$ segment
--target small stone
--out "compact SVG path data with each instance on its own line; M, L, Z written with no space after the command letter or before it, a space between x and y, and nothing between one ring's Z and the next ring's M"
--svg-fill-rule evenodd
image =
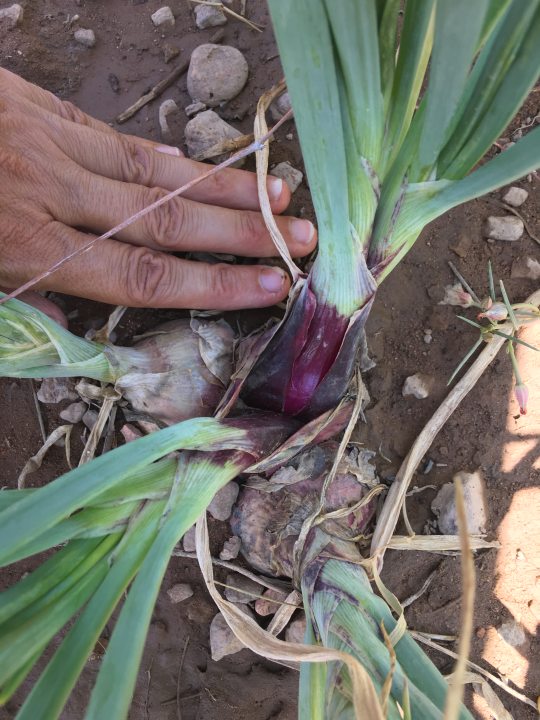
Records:
M516 648L525 644L526 640L526 634L522 625L516 621L512 620L503 624L496 629L500 637L510 646Z
M304 613L300 618L293 620L285 630L285 639L287 642L303 644L307 625Z
M519 258L513 262L511 270L511 279L525 279L536 280L540 279L540 262L532 257L522 257L524 258Z
M218 661L226 656L234 654L246 648L235 635L228 625L222 614L218 613L213 619L210 626L210 642L211 656L214 661ZM254 617L250 609L245 604L237 606L247 615L252 618Z
M19 4L14 4L7 8L0 9L0 23L5 25L8 29L13 29L22 23L24 12L23 7Z
M457 512L455 502L455 480L459 478L462 483L468 534L484 534L486 530L487 515L483 477L479 470L473 473L460 472L455 475L452 482L442 486L431 504L431 508L438 519L438 526L441 533L445 535L458 535Z
M151 20L156 27L167 25L171 26L175 26L175 18L173 12L169 6L164 6L155 11L151 16Z
M490 216L487 220L484 229L484 235L488 238L495 240L510 241L516 241L522 236L524 229L523 221L519 218L514 216Z
M90 430L92 430L96 423L98 419L98 412L90 408L87 409L82 418L82 421L86 427Z
M172 604L176 604L180 603L193 596L193 590L190 584L184 583L177 583L167 590L167 594Z
M239 94L247 82L248 74L248 64L242 53L234 47L208 43L198 46L192 53L187 78L187 88L192 100L203 102L210 107L214 107L235 97Z
M290 190L291 194L295 192L303 180L303 173L292 166L290 162L285 161L278 164L271 170L270 174L284 180L287 184Z
M506 192L503 196L503 201L509 205L515 207L519 207L527 200L528 196L528 191L522 188L515 186L511 186Z
M449 246L451 251L460 257L465 258L468 254L470 250L472 243L472 237L466 233L462 233L458 239L457 242Z
M201 102L196 102L189 105L185 107L185 114L190 118L201 112L205 111L207 109L205 104Z
M239 490L238 484L233 481L231 481L217 492L208 506L207 510L214 519L222 521L228 520L231 515L233 506L237 498Z
M479 627L478 629L477 627L476 634L475 632L477 638L482 639L485 637L486 633L487 632L485 627Z
M423 337L424 343L429 344L432 342L433 338L431 334L425 334Z
M71 404L63 410L60 414L60 418L71 424L75 424L79 423L82 419L87 409L87 404L81 401L79 402L75 402Z
M294 134L292 133L287 133L286 136L285 136L288 141L292 141L294 138Z
M143 437L143 433L136 427L133 424L127 423L122 426L120 431L124 439L125 443L128 443Z
M74 37L77 42L82 45L88 48L91 48L95 46L96 40L95 34L93 30L89 29L79 28L74 33Z
M195 7L196 25L198 29L204 29L223 25L227 23L227 19L225 13L218 7L199 4Z
M256 582L242 575L235 573L227 574L226 583L229 587L225 588L225 596L227 600L236 603L244 604L255 600L257 596L261 596L261 586Z
M187 530L183 537L182 543L184 551L189 552L195 552L196 548L196 532L195 525Z
M173 142L173 136L168 124L167 116L171 114L175 114L179 112L178 106L173 99L167 99L159 106L158 117L161 133L162 140L169 144Z
M223 120L213 110L208 110L198 114L187 123L185 129L185 139L189 156L192 157L199 155L223 140L230 139L234 139L240 137L241 133ZM211 158L212 162L217 164L230 156L230 152ZM239 167L243 164L243 160L233 164L235 167Z
M37 393L38 400L43 403L48 404L55 404L65 400L75 401L79 399L79 397L73 388L73 380L66 378L45 378L42 383Z
M114 93L117 94L120 92L120 82L118 76L111 72L108 76L108 81L111 88Z
M434 385L434 379L433 377L423 373L418 373L411 376L407 377L403 386L402 393L404 397L411 395L418 399L424 399L428 397Z
M163 53L164 63L168 63L175 58L180 54L180 49L174 46L167 44L163 45Z
M225 542L222 550L219 556L221 560L229 561L235 559L238 555L240 550L241 544L241 539L237 536L233 536Z
M287 599L288 592L274 589L267 589L263 594L262 598L258 598L255 602L255 610L258 615L265 616L274 615L280 607L280 603L282 603Z
M291 108L291 104L290 99L288 92L284 92L272 103L270 107L270 111L272 119L276 122L280 120Z

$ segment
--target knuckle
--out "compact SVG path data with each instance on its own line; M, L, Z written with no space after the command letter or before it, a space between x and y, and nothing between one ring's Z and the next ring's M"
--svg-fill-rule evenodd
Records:
M129 305L136 307L154 306L159 305L161 299L167 295L171 285L171 277L169 265L166 257L157 252L145 248L137 249L130 248L130 251L126 253L125 290Z
M120 143L120 169L122 177L125 181L147 186L152 186L155 173L155 159L154 154L140 144L134 143L126 140L120 135L118 139Z
M89 121L85 113L72 103L68 101L59 101L58 109L61 117L66 120L82 125L88 125Z
M252 243L257 245L262 242L266 234L266 229L262 221L262 218L256 213L248 211L238 213L239 236L241 240Z
M238 274L232 266L222 263L212 266L211 281L212 284L211 291L216 298L226 299L237 296L239 292Z
M151 239L161 248L165 250L179 250L184 237L189 236L189 232L190 220L189 219L190 211L181 200L175 198L153 210L147 217L148 231ZM150 193L151 202L162 198L167 193L158 189L153 189Z

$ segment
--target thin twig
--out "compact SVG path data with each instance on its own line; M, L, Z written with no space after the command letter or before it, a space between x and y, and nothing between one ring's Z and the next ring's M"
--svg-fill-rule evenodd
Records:
M405 608L411 605L425 593L431 584L431 583L439 569L439 565L435 570L431 572L419 590L401 602L401 607Z
M30 383L34 402L37 418L42 438L43 443L46 444L47 437L44 423L39 402L35 388L34 381L33 379L30 379Z
M467 282L463 276L458 270L452 261L448 261L448 265L456 277L461 283L463 286L469 293L475 302L479 304L482 303L472 288Z
M153 665L154 659L153 655L150 661L150 664L147 670L147 677L148 679L145 700L145 713L147 720L151 719L150 718L149 713L149 699L150 695L151 677L151 670Z
M176 710L177 720L182 720L182 715L180 705L180 681L184 663L187 650L190 639L187 635L182 653L179 668L177 677L176 692Z

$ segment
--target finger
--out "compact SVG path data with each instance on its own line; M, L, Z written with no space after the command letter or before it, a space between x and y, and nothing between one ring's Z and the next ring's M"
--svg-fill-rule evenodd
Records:
M118 239L164 251L193 251L230 253L248 257L265 257L279 255L268 232L261 214L253 211L235 210L202 204L180 197L176 197L153 210L117 234ZM84 188L84 195L80 199L72 194L73 204L59 210L58 218L68 225L85 227L99 233L105 232L164 196L165 191L126 183L122 183L95 176L86 177L86 173L84 179L77 184ZM278 215L276 222L293 256L300 257L312 252L316 244L316 233L313 224L308 220ZM78 182L71 182L72 188Z
M152 146L134 141L132 137L116 133L102 133L98 135L88 127L68 123L61 118L54 129L59 147L78 164L97 175L129 183L173 190L207 173L211 167L205 164L174 156L167 146ZM232 168L227 168L201 182L185 193L185 197L203 203L238 209L257 210L259 206L256 174ZM273 213L282 213L290 202L290 192L286 184L279 178L268 176L267 187Z
M63 327L68 328L68 322L64 313L57 305L41 295L39 293L31 291L27 291L18 296L17 299L39 310ZM13 288L0 287L0 290L5 293L12 292Z
M291 287L287 274L279 268L262 266L231 266L224 264L213 265L183 260L160 252L111 240L97 242L90 250L75 257L40 283L39 287L112 304L139 307L208 309L229 310L270 306L284 299ZM42 246L47 248L47 263L52 264L73 251L84 247L93 237L51 220L40 236Z

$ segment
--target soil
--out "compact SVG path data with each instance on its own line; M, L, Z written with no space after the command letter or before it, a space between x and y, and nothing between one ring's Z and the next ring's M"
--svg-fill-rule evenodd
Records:
M540 558L537 517L540 506L540 384L533 351L521 353L531 392L529 413L520 417L513 397L510 359L502 352L439 434L412 484L426 489L408 499L408 512L413 529L420 534L433 517L430 507L437 489L458 471L480 469L485 479L488 511L488 538L500 540L501 548L476 553L475 629L471 658L535 700L540 689L538 624L540 620ZM452 260L481 297L487 294L487 262L491 259L496 277L504 278L510 297L520 302L535 289L535 282L510 279L512 262L525 254L539 259L539 248L526 233L517 243L485 242L481 226L489 214L499 214L494 195L457 208L427 228L411 252L381 288L368 325L368 339L376 366L366 377L372 400L357 439L376 451L380 474L389 483L416 436L446 395L448 377L475 339L475 330L459 320L455 308L439 305L444 286L454 281L447 262ZM149 16L164 3L160 0L36 0L26 3L22 26L3 35L0 56L1 65L48 89L122 131L160 141L157 100L120 127L113 119L185 59L194 47L208 40L214 29L198 32L188 1L170 0L177 21L174 28L154 29ZM176 718L177 684L184 719L288 720L296 717L297 675L246 650L215 663L209 655L208 630L215 611L194 562L173 557L155 611L130 718L160 720ZM460 629L460 562L458 557L415 552L387 552L382 579L401 600L418 591L431 572L435 575L427 591L405 611L409 628L454 636ZM248 18L265 26L260 34L232 18L227 23L224 42L242 50L250 66L249 82L240 96L219 110L220 115L244 132L250 131L258 96L282 76L265 5L247 0ZM14 487L20 469L42 444L30 381L1 380L0 444L4 487ZM111 308L63 296L57 299L72 316L71 330L80 333L103 322ZM96 651L62 716L66 720L79 720L99 666L99 655ZM294 128L290 123L278 133L270 154L273 164L285 160L303 168ZM122 340L178 313L129 311L119 329ZM540 232L540 182L533 176L518 183L530 193L520 212L533 230ZM62 448L53 448L40 470L29 478L30 485L42 485L68 469ZM434 388L426 400L401 396L404 378L418 371L434 377ZM526 640L518 647L510 647L496 629L513 618L523 625ZM196 592L189 600L173 606L164 591L176 582L190 582ZM308 189L305 181L294 195L290 214L312 216ZM536 716L534 710L498 690L513 718L528 720ZM189 104L185 75L162 95L161 101L172 97L181 109ZM93 28L97 39L95 49L86 49L73 41L73 28ZM513 128L539 113L540 95L533 92ZM61 423L59 415L62 406L40 406L48 433ZM225 522L211 524L213 547L218 551L228 531ZM481 697L469 694L469 704L478 718L491 718ZM26 563L0 575L4 587L30 568ZM21 699L20 692L0 713L0 718L13 718ZM452 670L452 660L438 653L431 656L445 673ZM166 65L165 57L174 47L180 54ZM175 131L181 147L184 116ZM425 329L432 329L432 343L424 342ZM540 333L530 334L531 341L540 345ZM179 677L180 660L187 643L185 660ZM80 439L76 436L73 453L80 451Z

